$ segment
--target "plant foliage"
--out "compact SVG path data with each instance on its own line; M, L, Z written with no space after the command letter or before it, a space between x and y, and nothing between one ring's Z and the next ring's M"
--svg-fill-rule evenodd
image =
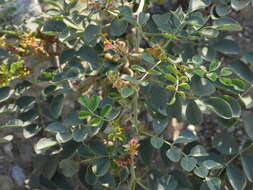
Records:
M155 1L148 0L130 1L108 0L99 1L91 0L46 0L51 8L47 10L47 17L37 21L39 28L34 32L3 26L0 35L0 114L16 114L15 118L4 124L0 128L18 128L23 130L24 137L28 139L36 136L40 139L33 147L38 156L28 184L31 189L39 188L58 189L74 189L73 176L77 177L85 188L97 190L138 190L215 190L228 189L241 190L252 189L253 175L253 116L251 110L253 106L251 91L253 84L252 61L253 54L242 52L236 40L223 36L233 31L237 32L243 29L239 22L233 19L230 14L253 4L252 0L191 0L181 7L179 3L169 11L153 12L150 8ZM176 137L170 129L173 119L205 129L205 120L206 116L216 118L221 132L213 135L211 147L206 147L202 144L196 132L185 127ZM232 135L231 131L243 125L248 138L239 142ZM42 67L39 60L31 64L26 60L32 57L49 60L50 64ZM0 142L6 142L9 138L1 138Z

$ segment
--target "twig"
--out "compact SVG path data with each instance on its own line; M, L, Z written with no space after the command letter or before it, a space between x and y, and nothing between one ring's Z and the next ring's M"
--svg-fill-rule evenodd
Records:
M149 190L149 188L148 188L144 185L138 180L136 181L138 185L139 185L145 190Z
M228 161L226 162L223 168L221 168L221 170L218 174L219 177L227 166L228 167L238 156L239 156L243 153L245 152L252 147L253 147L253 143L250 144L250 145L246 147L241 151L239 152L235 155Z
M161 62L161 60L159 61L154 65L144 74L140 80L144 80L149 74L149 72L150 72L156 68Z

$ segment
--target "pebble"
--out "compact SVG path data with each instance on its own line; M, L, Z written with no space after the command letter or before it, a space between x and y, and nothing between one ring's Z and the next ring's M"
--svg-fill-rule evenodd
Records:
M20 186L24 184L25 176L24 171L23 173L23 169L18 166L14 166L11 170L11 175L14 180L18 186L19 184Z
M12 179L8 176L4 175L0 175L0 190L12 190L14 186Z
M13 157L12 148L13 150L13 145L10 143L6 143L8 144L4 145L3 149L6 155L7 155L11 157Z

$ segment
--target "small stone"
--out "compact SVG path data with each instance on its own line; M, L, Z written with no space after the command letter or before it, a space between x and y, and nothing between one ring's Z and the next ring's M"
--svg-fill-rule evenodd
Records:
M4 149L5 154L11 157L13 157L12 148L13 150L13 145L11 143L7 143L9 144L4 145L3 149Z
M0 175L0 190L12 190L14 186L12 179L8 176Z
M24 184L25 176L24 171L23 173L23 169L18 166L16 166L12 168L11 171L11 175L14 180L18 186L19 184L20 186Z

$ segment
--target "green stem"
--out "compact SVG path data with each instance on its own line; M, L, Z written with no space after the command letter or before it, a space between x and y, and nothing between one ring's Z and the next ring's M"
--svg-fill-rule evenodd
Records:
M149 190L149 188L148 188L144 185L138 180L137 179L136 183L141 186L144 190Z
M128 190L135 190L136 178L135 170L135 166L134 163L133 163L130 168L130 172L131 178L130 176L130 181L129 185Z
M140 80L144 80L150 73L150 72L156 68L161 62L161 60L159 61L154 65L144 74Z
M227 167L239 156L243 153L245 152L252 147L253 147L253 143L250 144L250 145L246 147L241 151L239 152L235 155L229 160L226 162L223 168L221 168L221 170L218 174L219 177L225 169Z
M104 155L102 156L97 156L86 159L85 160L81 160L80 164L81 163L85 163L89 162L102 158L106 158L109 156Z
M138 103L139 91L140 90L136 89L136 93L133 99L133 109L134 119L133 124L136 130L137 135L139 134L138 121Z
M150 137L155 137L155 135L149 133L144 131L141 132L141 133ZM168 141L164 139L162 139L164 143L170 146L171 147L175 146L173 145L175 144L171 143ZM188 157L187 153L186 155L180 148L180 152L183 156Z
M134 98L133 99L133 109L134 119L133 124L136 130L137 135L139 134L138 123L138 103L139 93L139 89L137 86L136 91L136 93ZM135 188L137 180L135 172L135 164L134 161L131 165L130 170L130 181L129 183L128 190L135 190ZM135 51L137 52L139 48L141 39L141 35L142 29L140 25L138 25L136 29L137 29L136 34L136 38ZM140 0L139 6L136 12L134 13L137 17L137 23L139 23L139 16L142 11L143 11L145 4L145 0Z

